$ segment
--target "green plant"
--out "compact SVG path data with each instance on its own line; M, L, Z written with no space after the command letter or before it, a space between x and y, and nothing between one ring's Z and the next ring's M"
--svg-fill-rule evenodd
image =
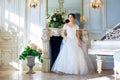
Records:
M62 26L63 26L64 22L65 24L64 19L64 15L63 17L64 13L61 12L61 13L58 11L54 13L55 14L49 15L46 17L49 19L48 22L48 26L51 27L58 28Z
M43 51L39 48L37 48L37 46L33 43L29 45L28 44L25 48L24 46L24 50L20 53L19 58L21 60L25 60L28 55L35 56L36 56L41 63L43 63L43 59L41 58L42 52Z

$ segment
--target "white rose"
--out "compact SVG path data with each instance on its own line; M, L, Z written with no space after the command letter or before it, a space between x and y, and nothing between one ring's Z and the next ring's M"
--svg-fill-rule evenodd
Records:
M56 18L53 18L53 21L56 21Z

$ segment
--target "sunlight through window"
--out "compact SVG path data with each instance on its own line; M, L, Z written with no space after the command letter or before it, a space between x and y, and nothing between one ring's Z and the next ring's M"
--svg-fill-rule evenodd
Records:
M42 48L42 43L41 39L42 35L42 28L41 30L40 26L36 25L31 23L30 32L31 36L30 34L30 40L36 44L41 48Z
M5 10L5 19L8 19L9 17L9 11L7 10Z
M13 61L9 63L12 67L18 70L19 70L19 66L18 68L19 64L16 62Z

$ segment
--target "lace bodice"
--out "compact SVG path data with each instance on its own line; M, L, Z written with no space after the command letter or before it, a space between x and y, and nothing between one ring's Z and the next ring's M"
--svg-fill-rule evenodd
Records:
M63 28L64 29L66 30L67 36L68 37L73 39L76 38L76 30L80 29L79 28L76 24L74 27L69 27L66 23Z

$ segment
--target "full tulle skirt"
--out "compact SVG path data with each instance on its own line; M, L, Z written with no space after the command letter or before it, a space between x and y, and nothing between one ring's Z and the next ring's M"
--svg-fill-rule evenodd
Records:
M75 39L67 38L67 39L66 43L63 39L63 44L58 56L51 70L51 71L56 72L60 72L68 74L82 74L80 75L84 74L86 74L90 71L88 69L88 65L86 59L86 58L81 48L81 47L78 46L77 39Z

